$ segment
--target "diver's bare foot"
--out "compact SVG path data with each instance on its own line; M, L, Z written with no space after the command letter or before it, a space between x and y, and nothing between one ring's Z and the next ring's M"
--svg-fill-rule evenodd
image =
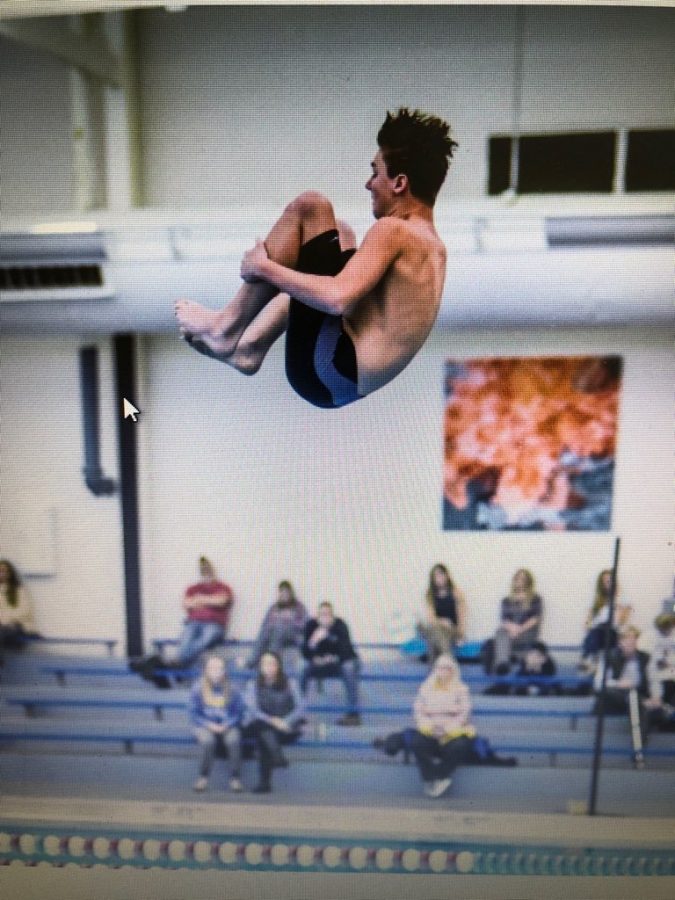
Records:
M191 334L196 335L212 332L217 323L218 315L217 311L205 307L197 303L182 299L177 301L174 306L176 319L180 327Z
M236 341L225 336L222 320L222 313L207 308L199 304L186 300L180 300L175 303L175 314L182 335L190 342L190 338L197 338L211 350L217 356L229 356L236 348Z

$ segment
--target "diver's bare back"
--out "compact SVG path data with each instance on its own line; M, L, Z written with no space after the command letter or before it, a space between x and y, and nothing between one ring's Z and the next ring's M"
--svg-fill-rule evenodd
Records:
M425 341L435 321L439 309L445 276L447 250L435 230L433 223L422 219L408 220L399 219L398 224L400 251L376 288L357 303L356 307L343 317L345 329L354 343L358 367L358 392L363 396L385 385L407 365Z

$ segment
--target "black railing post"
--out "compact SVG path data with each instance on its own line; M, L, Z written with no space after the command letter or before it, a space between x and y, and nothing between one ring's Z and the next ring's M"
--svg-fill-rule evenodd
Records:
M123 402L125 398L132 400L137 397L136 364L135 354L136 342L132 334L116 334L114 338L114 350L116 393L116 413L118 428L118 439L121 518L122 522L127 651L127 656L139 656L143 653L140 568L140 537L139 516L136 426L132 418L123 418Z
M615 539L614 557L612 569L609 599L609 611L607 620L605 624L603 653L601 663L601 682L596 701L596 727L588 814L595 815L596 811L597 791L604 730L604 713L610 639L613 628L615 606L618 564L620 547L620 537Z

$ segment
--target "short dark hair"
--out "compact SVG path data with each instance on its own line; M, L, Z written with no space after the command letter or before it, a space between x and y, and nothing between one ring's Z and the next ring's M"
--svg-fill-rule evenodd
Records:
M390 179L402 173L408 177L411 194L429 206L433 206L439 191L445 179L454 150L458 145L450 136L450 125L439 118L423 112L402 107L394 116L389 111L384 123L378 132L377 139Z
M290 604L297 604L297 598L294 589L290 581L286 580L281 580L278 585L278 592L283 590L287 591L290 595Z

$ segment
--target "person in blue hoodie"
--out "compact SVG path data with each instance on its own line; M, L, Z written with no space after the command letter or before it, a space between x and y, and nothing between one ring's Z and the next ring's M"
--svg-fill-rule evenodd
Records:
M205 663L202 677L195 682L190 692L190 720L201 751L198 778L193 787L198 793L206 790L214 756L219 746L226 750L230 770L229 789L238 793L244 789L240 780L241 760L241 727L245 709L243 700L238 692L231 690L224 662L220 656L210 655Z

